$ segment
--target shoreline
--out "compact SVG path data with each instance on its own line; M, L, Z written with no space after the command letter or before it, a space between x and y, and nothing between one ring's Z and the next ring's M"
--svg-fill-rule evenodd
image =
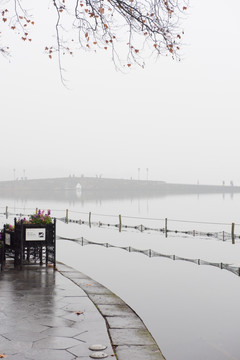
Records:
M10 360L18 359L25 360L42 360L46 359L53 360L71 360L75 359L88 360L96 355L101 355L100 351L93 352L91 347L101 343L104 348L101 356L96 358L114 358L118 360L166 360L156 342L138 315L121 299L107 288L79 271L57 261L56 271L52 266L24 265L22 271L14 268L12 262L7 262L5 268L0 274L0 302L1 306L0 317L1 324L0 337L0 353Z
M129 360L130 358L133 360L166 360L162 353L156 342L145 325L142 320L131 307L126 304L123 300L113 293L107 288L86 275L62 263L57 263L57 269L60 273L82 289L93 303L104 319L108 330L109 337L115 353L118 360Z

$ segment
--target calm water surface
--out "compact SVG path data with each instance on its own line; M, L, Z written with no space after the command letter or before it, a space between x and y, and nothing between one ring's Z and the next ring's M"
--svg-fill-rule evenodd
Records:
M71 241L58 240L57 249L57 258L87 274L108 287L126 301L142 318L156 340L167 360L240 360L239 328L240 320L239 302L240 294L240 278L230 272L209 266L198 266L191 263L161 258L149 258L143 254L129 253L123 250L90 245L83 247ZM24 197L16 198L0 198L0 212L4 213L6 204L11 213L25 212L30 214L36 208L53 210L53 215L57 217L65 216L65 211L69 208L69 218L88 220L88 213L92 211L92 221L100 221L117 225L119 213L123 215L123 224L136 225L144 225L162 229L164 225L164 219L169 218L168 227L173 230L230 231L232 222L240 223L240 195L194 195L168 196L156 198L128 199L100 199L82 200L81 194L64 193L62 197L45 199ZM230 241L222 241L214 238L185 236L173 234L165 238L163 233L151 231L140 232L134 229L123 230L120 234L117 228L89 227L85 225L67 224L58 221L57 226L58 235L73 238L84 237L89 240L99 242L107 242L120 246L130 246L141 249L152 249L163 253L218 262L226 262L240 266L240 242L233 246ZM240 226L236 224L236 233L240 234ZM1 214L1 222L5 223L7 219ZM209 222L217 224L201 224L197 222ZM10 216L10 223L14 216ZM191 221L182 222L178 220Z

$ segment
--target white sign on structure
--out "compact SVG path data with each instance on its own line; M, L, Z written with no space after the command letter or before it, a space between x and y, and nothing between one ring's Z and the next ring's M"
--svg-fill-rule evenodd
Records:
M5 244L9 246L11 245L11 237L9 233L5 233Z
M25 239L27 241L45 241L46 239L46 229L44 228L33 228L35 229L26 228Z

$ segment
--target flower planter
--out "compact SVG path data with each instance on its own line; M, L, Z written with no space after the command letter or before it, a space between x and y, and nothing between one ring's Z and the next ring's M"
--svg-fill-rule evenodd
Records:
M15 218L14 231L10 231L4 228L4 239L5 257L10 257L14 258L14 264L21 266L27 264L29 265L36 264L42 265L44 263L48 264L51 263L55 269L56 261L56 221L54 218L54 222L50 224L32 224L26 223L22 220L18 223Z

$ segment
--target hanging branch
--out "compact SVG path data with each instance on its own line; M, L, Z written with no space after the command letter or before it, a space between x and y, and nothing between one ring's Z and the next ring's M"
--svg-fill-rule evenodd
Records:
M64 82L62 75L63 70L62 63L62 56L67 54L72 55L78 48L95 52L100 49L106 52L111 52L112 60L117 68L131 67L134 63L144 67L144 59L150 55L169 55L174 59L180 60L180 48L183 32L180 28L180 22L188 8L187 0L52 0L52 4L56 11L55 30L56 44L46 46L45 51L51 60L56 52L58 56L58 62L62 81ZM1 26L6 26L17 33L23 41L31 41L29 25L35 25L24 6L24 0L8 0L8 8L5 1L0 1L1 16L0 21ZM6 56L9 49L0 44L0 52Z

